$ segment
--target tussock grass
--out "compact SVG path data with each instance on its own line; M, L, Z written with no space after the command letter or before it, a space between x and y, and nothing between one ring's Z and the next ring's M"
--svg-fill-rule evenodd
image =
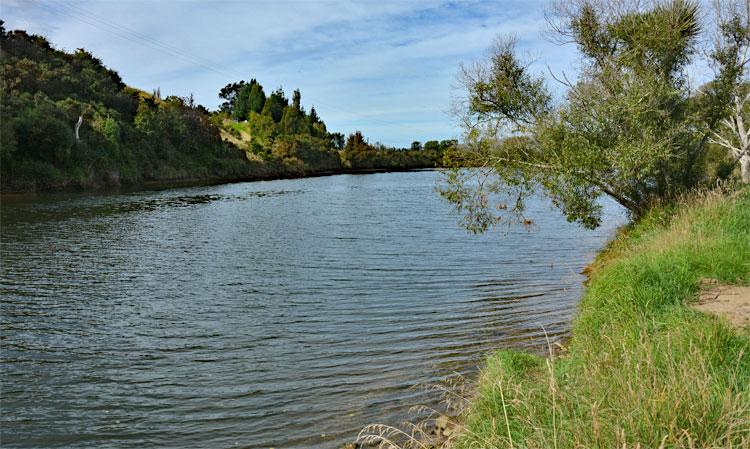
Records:
M725 320L691 310L687 305L696 298L701 278L714 278L728 284L750 284L750 188L735 192L719 191L702 192L668 207L657 208L630 228L624 230L592 264L588 289L581 303L567 352L563 356L546 358L510 351L500 351L489 357L480 379L478 389L465 415L460 437L452 443L454 448L750 448L750 330L733 330Z

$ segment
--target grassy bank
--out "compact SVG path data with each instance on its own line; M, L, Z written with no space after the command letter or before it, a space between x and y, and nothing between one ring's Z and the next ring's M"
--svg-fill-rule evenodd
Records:
M713 278L727 284L750 284L750 188L736 194L708 193L675 206L656 210L621 233L593 263L587 292L581 303L567 351L549 358L502 350L489 357L474 398L464 420L461 437L453 443L456 448L730 448L750 447L750 331L732 329L725 320L692 310L687 305L697 297L700 279Z

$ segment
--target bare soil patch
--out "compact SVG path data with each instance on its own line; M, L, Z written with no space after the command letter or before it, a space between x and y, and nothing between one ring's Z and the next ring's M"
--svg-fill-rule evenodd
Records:
M705 279L701 281L701 291L699 297L698 302L691 306L695 309L707 313L712 313L727 318L734 327L741 328L750 326L750 286L740 286L722 285L717 280L711 279Z

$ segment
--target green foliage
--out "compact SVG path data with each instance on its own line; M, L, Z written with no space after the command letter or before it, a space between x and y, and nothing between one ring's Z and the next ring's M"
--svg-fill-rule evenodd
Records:
M220 112L214 115L214 123L223 128L237 146L245 150L251 158L258 158L281 167L297 175L322 171L327 172L345 169L362 170L406 169L439 166L445 150L456 145L455 141L434 141L430 148L423 151L420 144L410 150L391 148L378 144L372 145L367 142L361 132L357 131L346 139L342 133L330 133L313 106L307 114L302 104L302 96L298 89L294 91L290 105L281 87L272 93L265 102L261 113L250 110L245 123L224 119L226 112ZM228 85L219 94L223 99L234 86L240 86L231 101L235 107L242 102L242 90L249 86L262 92L262 87L253 79L248 85L243 82Z
M292 102L292 107L296 110L301 113L303 113L301 102L301 93L299 89L295 89L293 93Z
M472 68L462 67L462 74L465 85L469 92L469 104L467 112L472 119L481 123L489 121L499 122L510 118L520 128L533 124L550 109L550 96L545 87L543 79L532 76L528 71L528 66L522 63L515 55L516 39L497 40L493 46L489 63L485 65L478 65Z
M218 96L226 101L219 107L222 112L231 112L233 109L235 99L239 91L246 85L244 79L243 81L228 84L221 89Z
M425 150L436 150L440 148L440 144L438 141L433 140L425 142L424 147Z
M218 112L211 114L191 97L169 96L163 99L157 88L152 94L124 85L118 75L90 53L82 49L70 54L54 49L44 38L19 31L6 32L0 23L2 52L0 56L0 178L3 191L61 190L168 184L174 181L209 182L309 174L363 168L381 169L431 167L440 159L439 151L412 154L365 145L359 159L353 162L342 158L343 134L330 134L313 107L307 115L301 103L301 92L295 90L291 105L280 87L267 98L258 81L230 83L220 90L219 97L225 100ZM77 142L74 131L79 115L84 117Z
M288 105L288 101L282 89L278 87L267 99L261 113L264 115L270 116L276 123L280 122L283 116L285 110Z
M292 134L309 133L309 129L305 120L303 113L299 109L292 105L285 107L279 126L283 134Z
M246 176L251 173L241 151L227 152L217 130L210 122L205 109L194 104L191 98L170 97L164 100L125 86L117 73L105 67L99 59L82 49L70 54L52 48L44 38L29 35L22 31L2 32L0 107L2 128L0 156L2 190L31 190L112 187L179 178L205 179ZM75 140L74 126L80 114L83 118L79 141Z
M248 95L248 106L249 112L260 113L263 109L266 100L266 96L261 85L256 82L252 86Z
M453 448L555 447L560 448L687 448L704 447L738 448L750 445L750 332L732 329L726 320L692 310L687 305L696 298L701 279L710 278L726 283L749 285L750 278L750 219L750 189L735 193L707 192L671 207L652 210L608 247L594 263L589 285L576 318L568 351L546 359L504 350L490 357L464 422L465 427Z
M345 138L344 134L339 132L337 132L329 134L331 141L331 145L336 149L341 150L344 148L345 142Z
M246 85L239 89L234 98L232 104L232 116L235 120L242 121L247 119L247 116L250 110L250 91L251 89L250 85Z
M249 132L259 143L268 144L278 133L277 127L270 116L259 114L253 111L248 118Z
M341 169L341 161L338 154L328 149L317 139L307 136L285 136L274 141L272 152L273 155L284 163L293 167L296 171L304 173L316 170L327 171L333 171Z
M717 26L734 30L724 40L739 42L735 47L724 45L714 55L717 76L700 91L691 89L689 67L702 53L699 49L699 4L689 1L641 3L570 1L564 3L555 28L564 40L576 42L583 58L580 78L575 84L562 80L567 89L564 102L554 107L542 77L534 75L516 55L514 39L497 42L488 61L462 70L467 96L462 118L466 126L464 159L472 160L472 165L493 168L477 174L482 180L473 184L461 184L469 178L455 173L441 193L463 211L474 211L472 219L482 220L471 226L473 230L484 231L503 216L491 210L491 193L510 190L521 207L508 212L522 211L523 198L538 188L547 193L568 219L591 229L600 225L601 211L597 199L604 194L616 200L637 218L655 204L675 198L683 192L715 181L706 165L715 150L707 141L727 112L728 100L740 81L737 56L750 32L720 20ZM524 136L522 140L507 139L512 136ZM461 204L474 201L472 208Z
M349 167L355 169L375 169L379 168L402 169L417 167L435 167L440 165L445 150L442 147L428 151L414 148L406 149L389 148L377 143L373 145L367 142L359 130L354 133L349 135L341 153L345 164Z
M227 100L221 107L228 111L231 110L232 116L236 121L243 121L247 119L249 113L259 113L262 111L266 101L266 97L262 87L254 78L249 83L245 84L243 80L238 83L232 83L224 87L219 93L219 97Z

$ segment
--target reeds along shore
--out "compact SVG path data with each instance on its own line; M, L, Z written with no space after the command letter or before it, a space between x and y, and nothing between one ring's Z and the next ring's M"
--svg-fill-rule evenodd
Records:
M459 436L450 443L455 448L750 448L750 329L734 329L726 319L692 310L689 304L697 299L701 279L714 279L726 285L750 285L750 188L734 191L722 189L696 194L671 206L657 208L621 233L593 262L587 291L581 303L566 352L546 358L514 351L499 351L488 358L474 398L458 426Z

